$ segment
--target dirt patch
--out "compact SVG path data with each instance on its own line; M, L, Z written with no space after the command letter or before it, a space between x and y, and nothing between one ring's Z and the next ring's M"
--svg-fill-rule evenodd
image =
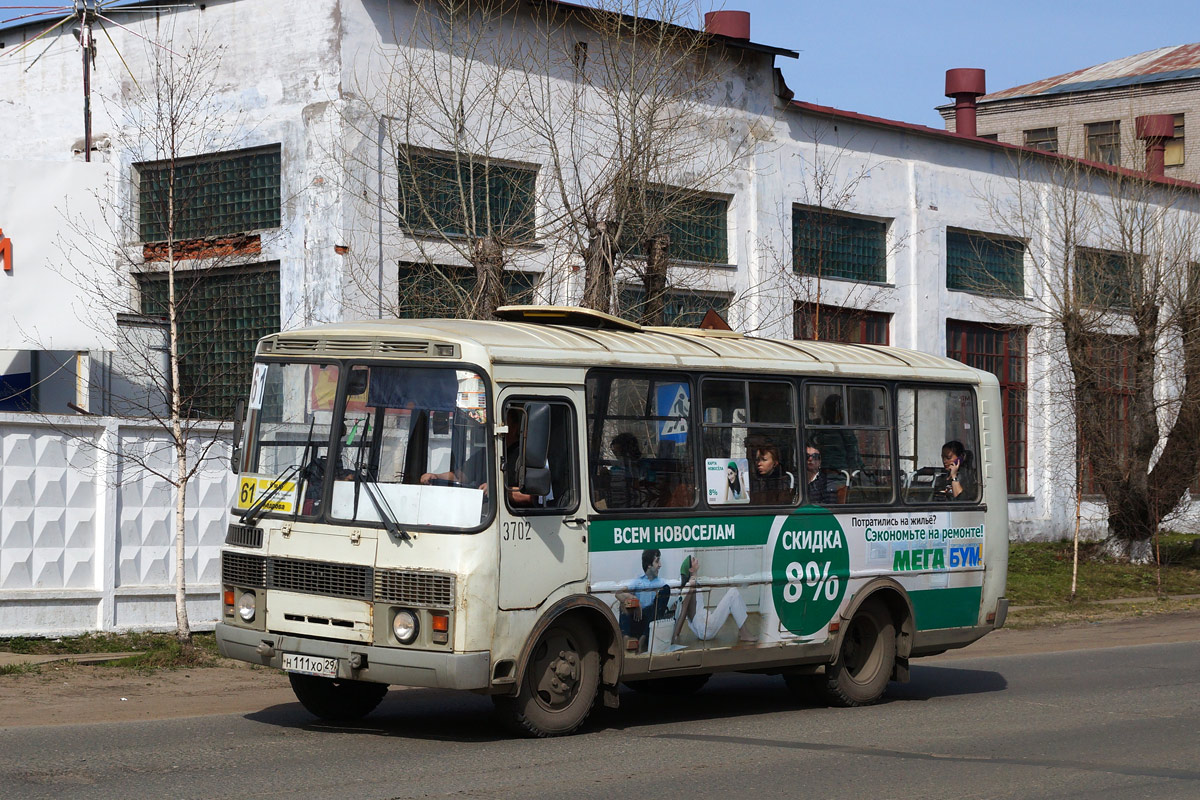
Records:
M177 670L160 670L148 673L116 667L79 665L67 661L40 665L40 672L0 676L0 727L130 721L251 712L282 703L295 702L286 675L274 670L245 668L230 662L223 666Z

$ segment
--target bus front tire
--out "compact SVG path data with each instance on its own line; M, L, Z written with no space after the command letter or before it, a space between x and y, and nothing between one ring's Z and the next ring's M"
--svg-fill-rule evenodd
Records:
M593 706L599 685L600 659L596 637L591 628L578 618L556 619L541 635L532 651L517 693L511 696L493 696L494 703L506 725L520 734L535 737L552 737L573 733L585 720Z
M824 691L831 704L846 707L869 705L880 700L886 689L894 667L896 652L895 624L886 608L878 602L867 602L856 612L844 634L836 662L826 666Z
M294 693L301 704L311 713L321 719L329 721L352 721L364 717L376 708L388 691L388 685L384 684L344 679L334 679L293 673L289 673L289 679Z

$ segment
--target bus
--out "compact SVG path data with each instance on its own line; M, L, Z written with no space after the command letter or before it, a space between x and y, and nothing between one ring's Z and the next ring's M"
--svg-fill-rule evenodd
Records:
M222 561L222 607L215 633L223 656L285 670L301 705L321 719L352 720L373 711L391 685L459 689L489 695L505 722L520 734L550 737L575 732L597 702L616 708L621 685L644 691L691 692L721 670L776 674L792 691L819 691L835 705L876 703L892 681L908 680L910 660L967 645L1004 624L1008 534L1002 410L996 377L945 358L891 347L753 338L729 331L641 326L606 314L574 307L508 306L493 320L384 320L326 325L266 336L257 346L249 398L242 406L232 466L238 480Z

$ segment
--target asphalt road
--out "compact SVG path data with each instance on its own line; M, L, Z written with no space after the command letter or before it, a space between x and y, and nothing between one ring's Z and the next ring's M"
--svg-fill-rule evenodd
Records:
M893 684L886 703L863 709L835 709L793 700L777 677L720 675L698 694L684 700L624 693L619 711L598 711L579 736L547 741L513 740L496 725L487 697L421 690L393 691L374 714L358 726L338 728L316 723L294 702L247 713L139 722L0 728L0 798L285 798L289 800L404 798L690 798L703 797L804 798L1156 798L1200 799L1200 642L1182 642L1075 651L915 662L910 684Z

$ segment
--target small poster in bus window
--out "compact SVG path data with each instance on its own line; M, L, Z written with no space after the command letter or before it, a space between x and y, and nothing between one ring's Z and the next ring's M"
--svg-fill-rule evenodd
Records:
M667 383L658 385L656 392L656 416L668 418L658 421L658 433L660 441L686 442L688 430L688 419L690 412L690 400L687 383Z
M478 423L486 423L486 388L482 377L473 372L461 370L457 371L458 387L456 402L457 408L466 411L468 415Z
M319 365L311 365L310 370L311 398L312 410L331 411L333 408L336 397L338 373L336 369L329 369Z
M748 503L749 471L748 458L707 458L706 463L706 485L708 504L713 505Z

